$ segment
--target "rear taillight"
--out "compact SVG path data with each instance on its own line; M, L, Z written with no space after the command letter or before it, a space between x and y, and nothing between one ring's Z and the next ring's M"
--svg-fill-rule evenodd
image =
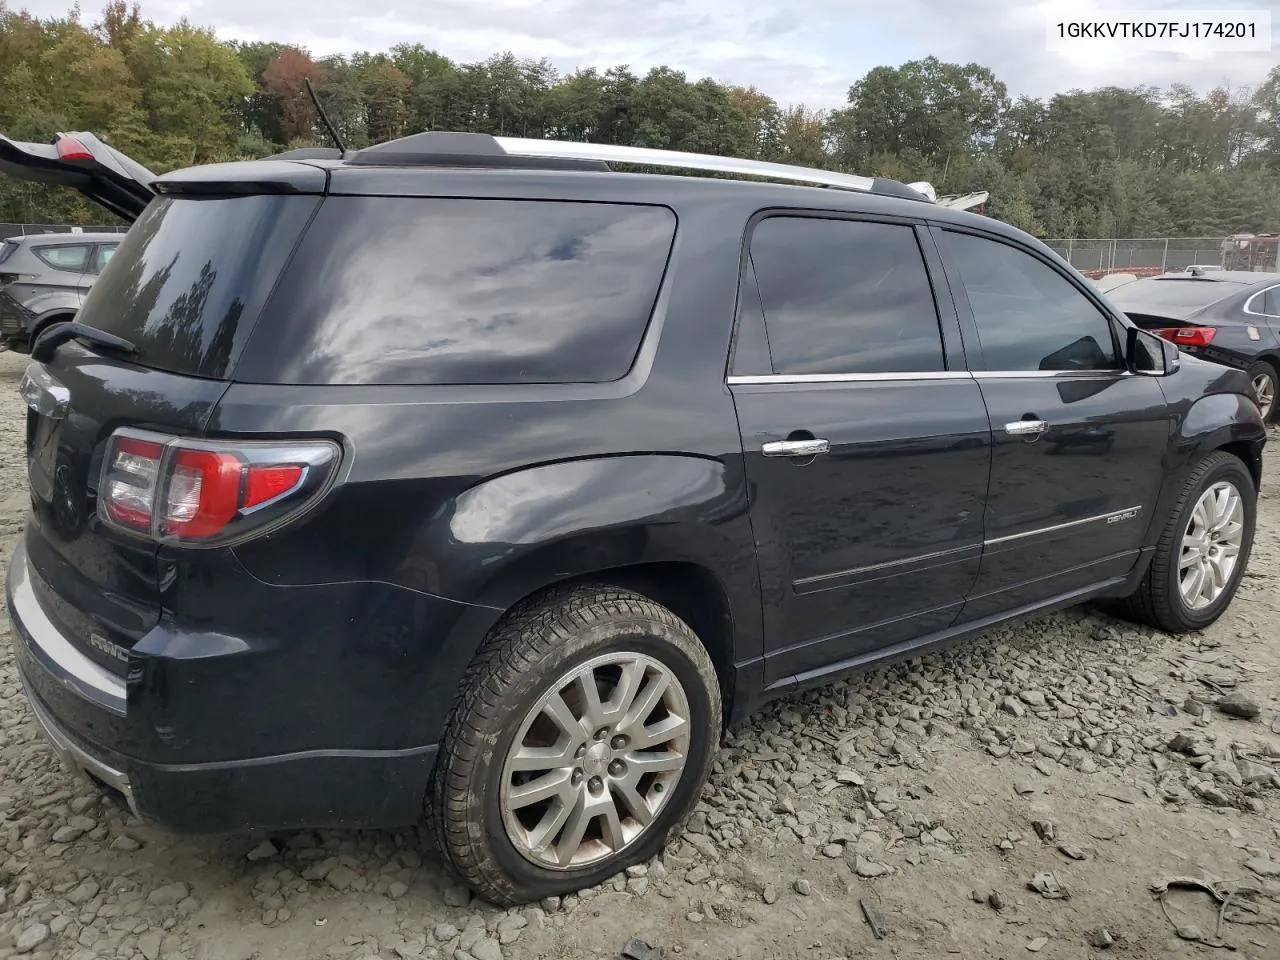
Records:
M1155 331L1159 336L1176 344L1182 346L1202 347L1210 344L1216 333L1216 328L1210 327L1193 327L1184 327L1166 328Z
M81 142L72 137L66 136L59 136L56 143L56 147L59 159L63 161L70 161L93 160L93 155Z
M121 429L108 439L98 491L98 514L108 525L167 543L193 546L222 544L265 532L293 519L312 506L328 487L341 457L338 444L325 440L228 442L183 439L139 430Z

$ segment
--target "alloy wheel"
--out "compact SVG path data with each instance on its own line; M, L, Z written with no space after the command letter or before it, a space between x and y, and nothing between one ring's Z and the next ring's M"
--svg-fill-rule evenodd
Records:
M508 838L523 857L546 869L567 870L594 865L621 852L647 830L671 796L686 766L691 732L688 696L674 673L656 659L636 653L613 653L597 657L560 678L528 712L504 762L500 793L501 814Z
M1182 538L1178 572L1179 589L1182 600L1190 611L1202 610L1217 601L1229 585L1237 564L1244 537L1244 503L1238 489L1231 482L1224 480L1213 484L1201 494L1194 507Z
M1270 415L1276 399L1277 386L1275 376L1264 371L1253 378L1252 383L1256 401L1265 421Z

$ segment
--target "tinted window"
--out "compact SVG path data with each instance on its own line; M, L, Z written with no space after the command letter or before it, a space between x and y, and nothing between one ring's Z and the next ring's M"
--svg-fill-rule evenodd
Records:
M1273 317L1280 317L1280 288L1271 288L1265 292L1261 302L1262 311L1267 315Z
M225 379L297 238L320 200L316 197L279 195L200 199L160 198L150 204L124 237L110 263L90 289L78 317L80 321L129 340L139 347L142 364L174 372Z
M1118 306L1140 312L1139 308L1149 309L1154 307L1179 308L1186 312L1202 308L1230 296L1243 292L1243 285L1228 281L1197 279L1168 279L1150 278L1130 282L1108 293L1108 297Z
M769 375L772 371L765 324L755 271L749 259L740 286L733 358L731 370L734 375Z
M991 371L1049 371L1114 369L1119 366L1109 321L1073 284L1047 264L1010 245L965 234L943 232L944 253L959 272L974 316L986 364Z
M937 371L944 368L942 341L929 280L913 229L908 226L817 218L777 217L764 220L756 227L751 240L751 257L756 269L775 373L783 374L822 374Z
M45 262L56 269L68 271L81 271L85 268L90 248L86 245L73 245L67 246L35 247L37 255Z
M5 240L0 242L0 263L2 263L12 255L20 246L20 241L16 240Z
M632 363L651 314L675 231L675 215L661 207L538 201L330 197L325 202L270 304L271 327L264 323L237 378L256 382L362 384L417 384L603 382L624 377Z
M95 272L100 272L110 260L119 246L117 244L99 246L95 261Z

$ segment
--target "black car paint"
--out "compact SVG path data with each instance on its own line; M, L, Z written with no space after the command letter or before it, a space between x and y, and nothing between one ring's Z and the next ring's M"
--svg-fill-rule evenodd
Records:
M129 772L140 809L163 824L189 831L313 825L397 825L417 819L444 723L467 666L489 630L513 604L553 584L585 579L637 585L694 623L721 671L732 719L743 717L763 696L972 632L1005 618L1117 592L1138 580L1185 472L1207 451L1226 445L1259 469L1264 433L1242 374L1191 360L1162 380L1127 374L1101 386L1086 379L1040 384L1029 394L968 374L983 369L934 249L924 243L955 379L774 389L726 380L747 228L763 210L802 210L908 219L927 239L930 223L961 225L1004 238L1076 275L1045 246L998 222L910 201L840 191L620 174L382 168L277 161L170 174L159 182L162 194L270 190L314 192L322 176L330 193L664 203L680 223L656 309L630 373L613 383L503 386L280 386L242 381L243 361L226 382L165 374L70 343L47 366L70 390L75 408L54 439L68 517L39 495L16 563L28 564L43 609L72 637L100 631L128 652L126 715L102 709L40 671L20 641L17 660L37 700L77 741ZM145 546L103 528L94 514L98 465L107 435L124 424L208 437L328 436L344 444L343 474L321 504L302 520L232 549L183 550ZM1112 507L1132 483L1143 510L1119 527L1104 569L1083 539L1041 573L1057 575L1024 593L1026 553L983 551L987 473L1003 464L1032 489L1059 489L1067 472L1101 470L1090 493L1070 506L1033 501L1018 509L1037 524ZM810 464L760 458L759 443L799 430L831 433L833 453ZM1033 407L1055 425L1033 456L991 429ZM898 526L878 530L862 511L869 501ZM970 603L973 587L986 581L1002 600ZM1153 459L1147 465L1113 451L1136 444Z

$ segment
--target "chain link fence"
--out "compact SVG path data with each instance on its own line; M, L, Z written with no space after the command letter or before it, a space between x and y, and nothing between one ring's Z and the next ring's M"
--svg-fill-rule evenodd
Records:
M1229 245L1228 237L1199 237L1195 238L1129 238L1047 239L1043 241L1085 275L1124 272L1151 274L1185 270L1190 265L1224 266L1224 258Z
M115 225L107 226L73 226L65 225L0 222L0 239L16 236L41 235L46 234L99 233L126 233L127 227Z

